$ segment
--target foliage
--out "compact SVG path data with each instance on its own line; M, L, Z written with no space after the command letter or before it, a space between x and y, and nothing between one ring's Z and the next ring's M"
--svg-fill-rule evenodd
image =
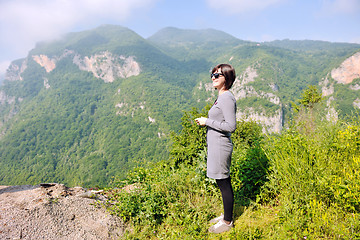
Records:
M268 160L261 148L262 133L260 125L254 122L248 122L242 121L237 123L236 131L232 135L232 139L234 146L234 151L231 170L232 183L235 194L236 202L243 204L248 204L256 199L256 196L259 192L261 186L265 183L268 164ZM198 170L202 169L205 177L206 168L204 168L206 163L206 158L201 161L201 157L206 151L206 132L204 127L200 127L194 123L194 119L201 116L206 116L211 105L207 105L200 113L196 108L184 113L182 120L182 129L180 133L172 135L172 145L170 153L172 165L176 168L183 164L193 166Z
M356 118L346 123L340 121L336 123L323 120L321 111L316 110L318 103L313 107L312 131L299 127L302 123L294 121L287 130L278 135L264 136L261 132L261 127L254 122L238 122L237 128L232 137L234 148L231 176L235 194L235 227L229 232L219 235L211 235L206 231L209 226L208 220L222 212L220 193L215 184L206 178L204 164L206 160L204 150L191 148L191 156L181 155L177 155L177 165L172 161L166 161L161 164L138 169L129 174L126 181L116 182L117 189L108 189L109 202L108 208L111 212L120 216L128 223L128 230L124 238L129 239L172 239L176 238L193 239L342 239L356 239L360 237L360 183L360 122ZM192 116L202 115L194 108L191 112L185 112L182 121L183 130L173 140L174 145L180 146L177 141L181 141L184 149L193 144L189 132L194 129L194 135L202 136L191 122ZM133 191L125 192L122 188L129 185L137 186ZM192 161L180 161L181 157ZM304 116L310 112L300 113Z
M309 109L309 110L313 109L316 104L322 101L322 96L319 92L316 86L309 85L307 89L304 90L301 97L298 101L298 105L294 104L294 109L296 112L300 111L301 108Z
M21 110L13 120L6 125L11 131L1 138L0 151L1 165L0 181L7 184L36 184L40 182L61 182L70 186L78 185L87 186L106 186L111 176L125 177L128 170L136 166L135 161L139 159L146 159L150 161L157 161L168 158L168 134L170 130L177 130L180 126L181 109L186 107L186 93L180 88L158 80L155 82L153 76L141 81L134 77L105 84L102 80L96 79L87 73L74 68L70 62L65 60L58 63L58 68L48 75L50 89L41 89L36 98L29 97L21 103ZM122 102L128 103L120 109L124 114L117 114L115 105ZM153 123L149 121L148 115L157 120ZM68 73L64 76L62 67L68 69ZM119 89L130 94L118 94ZM167 98L165 92L170 93L171 99ZM164 98L157 99L153 96L160 96ZM62 78L61 83L56 80ZM140 105L145 105L143 110Z
M207 233L206 225L207 221L215 216L213 211L219 203L219 198L218 193L214 191L214 186L209 184L204 184L204 178L192 169L183 166L175 170L165 163L162 163L151 169L139 168L129 174L126 180L121 182L114 182L115 186L118 186L119 190L109 190L107 194L109 198L108 209L113 213L119 216L135 228L127 232L125 237L131 239L136 238L140 239L161 238L178 238L190 236L194 238L203 238ZM128 192L121 190L123 187L135 183L135 189Z
M351 116L355 114L356 114L353 103L359 96L358 90L354 90L348 85L341 84L337 84L334 88L335 93L336 103L338 106L339 111L341 115L347 116ZM358 79L353 80L352 85L357 86L355 85L359 85L360 81L359 77Z
M266 45L276 47L288 49L298 51L319 52L323 54L330 51L334 51L337 55L339 55L343 54L345 50L349 48L358 47L357 44L337 43L323 41L307 40L293 40L285 39L283 40L277 40L270 42L265 42Z
M292 128L278 136L271 137L266 148L267 155L270 160L270 169L269 180L261 195L261 200L268 200L278 208L279 225L285 233L282 238L297 238L301 237L318 238L343 238L347 239L359 237L360 230L358 222L360 208L357 200L360 194L359 173L359 123L343 124L323 121L315 123L313 131L302 131L302 128Z
M190 111L184 112L181 123L182 127L181 132L177 135L174 131L171 136L172 140L172 146L170 150L170 155L174 165L176 168L179 164L184 163L192 165L195 159L198 158L199 153L205 149L206 149L206 128L198 126L195 121L196 118L201 117L207 116L207 113L211 106L207 105L200 113L198 109L194 108Z
M263 140L262 129L260 125L253 121L239 121L236 130L232 135L232 139L234 147L231 169L232 186L234 191L236 204L245 205L249 205L251 201L255 201L256 197L259 193L262 185L268 180L266 178L268 166L268 160L262 149L262 142Z
M194 123L193 118L206 115L210 106L206 106L201 112L195 108L185 113L182 119L182 131L172 136L173 143L171 150L171 156L169 161L147 168L138 168L130 173L125 181L115 181L114 185L118 189L123 189L127 186L135 186L134 190L130 191L109 189L107 194L109 198L108 209L113 213L123 218L124 221L131 223L135 232L127 234L129 238L140 235L145 238L167 237L166 238L191 236L195 238L202 238L207 235L208 221L216 215L215 211L220 205L221 200L215 182L206 177L206 155L205 128ZM231 174L237 204L248 204L255 199L265 181L267 160L260 147L262 138L261 127L254 122L244 122L238 122L237 128L233 136L233 140L236 147L232 165ZM166 233L160 229L169 229Z
M268 159L263 150L261 146L261 142L255 142L255 144L250 147L240 150L234 152L234 155L231 168L231 174L232 182L235 198L235 203L244 206L248 206L251 202L255 201L257 196L260 192L261 187L267 182L268 163Z
M286 122L291 118L290 102L301 96L301 92L309 85L317 85L334 67L338 67L342 61L359 50L359 44L334 44L322 42L296 41L287 40L261 44L239 40L221 32L211 29L199 31L195 30L165 29L147 40L125 27L106 25L91 30L69 34L56 41L39 43L26 58L27 68L22 72L20 81L4 81L0 87L0 183L5 184L37 184L41 182L61 182L70 186L106 186L113 175L124 179L128 171L147 161L155 162L167 159L170 153L174 164L186 163L195 164L198 152L205 152L204 129L195 125L190 129L192 140L185 132L179 135L182 113L194 107L202 109L213 96L208 73L213 66L221 62L229 62L235 67L239 81L248 66L256 71L257 76L254 82L248 82L243 87L253 89L254 95L237 101L239 109L251 107L268 116L281 108ZM80 70L72 61L72 51L83 58L107 51L113 54L126 57L133 56L141 68L141 74L128 78L119 78L111 83L105 83L90 72ZM347 85L334 83L334 94L340 115L351 114L354 109L353 103L357 97L357 91ZM259 179L263 175L253 159L263 151L259 148L239 150L236 154L239 159L249 159L242 164L259 169ZM56 62L56 68L48 73L31 56L43 54ZM273 96L281 100L279 105L270 102L267 97L261 98L256 95L263 96ZM12 62L20 68L24 59ZM266 166L264 157L260 157L259 161ZM44 81L51 87L46 89ZM355 79L354 84L360 83Z

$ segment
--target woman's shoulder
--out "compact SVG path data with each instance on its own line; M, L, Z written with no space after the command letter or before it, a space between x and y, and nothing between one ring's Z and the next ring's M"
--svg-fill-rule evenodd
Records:
M228 101L230 100L236 102L235 98L232 92L228 91L226 91L222 94L221 94L219 98L223 99L224 101Z

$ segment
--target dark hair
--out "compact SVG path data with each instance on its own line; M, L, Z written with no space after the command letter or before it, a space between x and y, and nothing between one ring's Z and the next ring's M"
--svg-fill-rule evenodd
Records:
M234 82L236 77L235 70L230 64L219 64L212 69L212 73L216 72L219 69L221 69L221 73L224 75L225 79L225 84L226 90L229 90L232 86Z

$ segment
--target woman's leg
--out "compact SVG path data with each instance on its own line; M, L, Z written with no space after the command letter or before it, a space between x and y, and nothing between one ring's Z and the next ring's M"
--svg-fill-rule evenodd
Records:
M227 221L231 222L233 219L233 211L234 201L234 197L230 176L229 178L223 179L216 179L217 184L220 189L222 195L224 210L224 220Z

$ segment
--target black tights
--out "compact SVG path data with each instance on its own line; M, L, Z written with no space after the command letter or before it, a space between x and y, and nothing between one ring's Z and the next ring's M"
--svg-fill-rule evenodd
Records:
M225 179L216 179L217 184L220 189L222 195L224 210L224 220L227 221L232 221L233 215L234 196L230 177L229 177Z

